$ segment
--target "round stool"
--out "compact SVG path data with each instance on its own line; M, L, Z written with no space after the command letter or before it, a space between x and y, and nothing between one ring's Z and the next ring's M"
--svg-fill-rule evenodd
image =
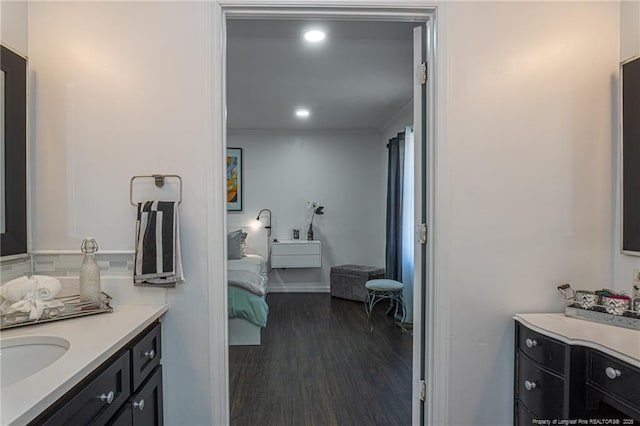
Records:
M404 323L406 312L403 297L403 291L404 285L400 282L388 279L375 279L367 281L365 285L366 289L366 293L365 309L368 320L367 322L370 323L372 310L377 303L382 300L388 300L395 303L394 319L398 314L398 310L400 306L402 309L402 317L401 322ZM394 307L390 306L386 314ZM371 331L373 331L373 327L371 327Z

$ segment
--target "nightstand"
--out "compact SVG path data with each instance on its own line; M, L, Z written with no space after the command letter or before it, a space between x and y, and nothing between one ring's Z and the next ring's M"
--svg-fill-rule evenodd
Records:
M271 268L317 268L321 267L321 242L315 240L311 241L303 240L285 240L271 243Z

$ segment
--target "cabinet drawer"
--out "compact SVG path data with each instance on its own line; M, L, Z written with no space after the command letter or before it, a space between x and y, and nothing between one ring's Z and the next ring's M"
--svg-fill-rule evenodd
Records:
M271 247L271 251L272 255L319 255L321 251L321 246L319 242L313 242L305 243L299 242L301 243L273 243Z
M534 362L520 352L518 355L518 395L521 402L532 412L541 418L546 419L556 419L563 418L564 384L563 379L541 368Z
M534 413L530 412L521 402L517 402L517 417L515 423L516 426L530 426L534 424L534 419L538 419L537 418Z
M535 361L547 368L556 372L562 376L565 372L565 344L528 329L518 323L519 331L518 347L522 352Z
M317 267L321 267L321 259L320 255L272 255L271 260L271 266L274 268L294 268Z
M159 426L163 424L163 403L162 380L162 366L158 366L139 390L131 397L132 414L133 424L137 426Z
M109 426L133 426L132 412L132 408L131 404L125 404L117 415L109 422Z
M588 356L588 379L609 393L636 406L640 405L640 370L630 365L598 352L591 350Z
M123 407L120 411L109 424L109 426L161 426L163 423L163 405L162 382L162 366L158 366L153 372L148 379Z
M65 404L41 424L48 425L104 425L110 417L114 415L122 404L127 400L130 394L130 363L129 352L126 351L110 365L85 385Z
M148 332L144 333L143 337L132 346L131 353L131 365L133 389L136 390L155 367L159 365L161 357L161 327L159 322L150 328Z

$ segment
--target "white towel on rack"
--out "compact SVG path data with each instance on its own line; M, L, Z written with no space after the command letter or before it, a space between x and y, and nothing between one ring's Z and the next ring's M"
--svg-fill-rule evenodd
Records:
M138 211L136 227L136 246L135 253L134 286L150 286L172 288L184 281L181 259L179 231L178 208L179 203L163 201L149 201L138 204Z

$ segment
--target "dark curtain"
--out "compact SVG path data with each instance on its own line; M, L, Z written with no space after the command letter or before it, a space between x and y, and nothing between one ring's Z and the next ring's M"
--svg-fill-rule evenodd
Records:
M402 208L405 140L405 133L403 132L388 141L388 159L387 200L386 229L386 277L393 280L402 281Z

